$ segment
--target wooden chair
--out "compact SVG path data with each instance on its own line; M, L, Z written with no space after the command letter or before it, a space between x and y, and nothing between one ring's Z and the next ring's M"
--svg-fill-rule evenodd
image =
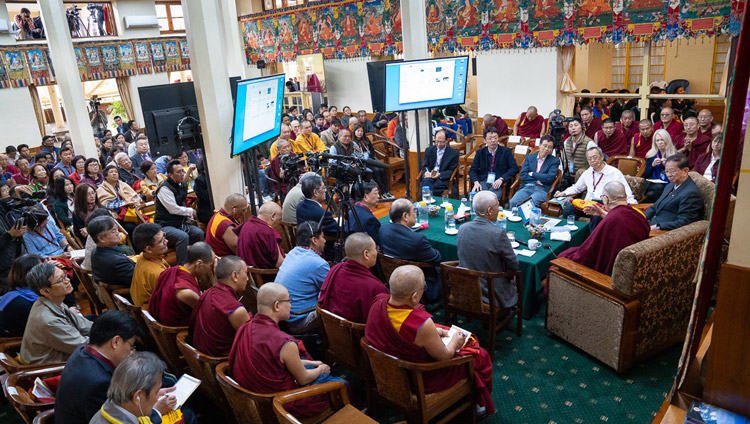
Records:
M438 262L423 262L411 261L390 256L380 252L378 254L378 262L381 269L385 284L388 285L390 277L393 271L400 266L405 265L413 265L423 269L436 268L441 264Z
M63 365L65 363L28 364L25 363L16 359L19 355L22 341L20 339L16 339L0 344L0 367L9 375L20 372Z
M350 404L346 391L346 385L340 381L332 381L326 383L308 386L297 392L278 396L273 399L273 406L274 412L280 424L299 424L303 423L283 408L285 404L302 399L323 394L329 394L332 406L337 410L330 418L321 423L362 423L367 424L371 423L375 424L378 423Z
M610 156L607 161L607 164L611 165L616 162L618 162L616 166L623 174L638 177L642 177L645 171L646 160L642 158L630 156Z
M187 331L189 327L183 326L174 327L162 325L152 317L146 309L141 311L147 327L154 339L158 348L162 360L164 360L171 372L178 375L182 374L186 367L185 359L181 357L176 341L176 335L183 331Z
M243 292L241 301L247 310L257 311L257 293L261 286L266 282L270 282L277 274L279 270L275 268L271 269L265 269L248 266L247 269L249 280L247 286Z
M471 422L475 424L476 420L473 356L456 357L445 361L426 363L416 363L400 360L373 347L363 338L360 342L372 369L375 382L375 389L379 397L394 405L406 415L420 423L426 423L453 406L452 410L442 417L436 423L447 423L455 419L459 413L465 410L473 416ZM465 366L467 378L461 380L452 387L441 392L429 394L425 393L423 378L425 372L438 370L455 366Z
M216 366L221 363L227 361L228 357L213 357L198 350L186 341L188 334L187 330L177 334L176 339L177 346L186 361L191 372L194 376L203 381L199 388L211 401L222 407L225 411L229 411L229 405L216 379L215 374Z
M464 156L459 158L459 168L463 169L462 175L463 177L463 183L464 193L468 193L471 188L469 185L471 183L469 173L469 171L476 155L476 152L482 148L485 147L486 143L483 138L484 137L476 137L482 140L480 141L476 141L474 145L468 154Z
M321 319L328 348L327 354L330 358L330 362L335 362L351 370L365 379L369 378L366 368L367 364L365 360L359 344L360 339L364 336L365 328L365 324L350 321L317 306L317 311L318 315Z
M287 252L291 251L296 245L296 225L291 223L283 222L283 220L280 224L280 234L282 238L282 247Z
M49 410L54 408L54 400L50 402L40 402L30 395L27 391L34 386L34 381L38 378L43 379L60 375L64 368L64 364L59 366L49 367L41 369L17 372L10 375L8 379L7 384L3 386L6 397L10 403L27 424L31 424L35 421L35 417L41 412Z
M32 424L54 424L54 409L50 409L40 413L33 419Z
M134 305L124 294L116 292L112 294L112 298L118 310L125 312L137 321L144 334L140 341L141 344L144 350L156 353L159 353L158 347L150 332L142 313L142 308Z
M387 171L388 178L391 185L398 181L399 178L404 174L405 164L404 159L399 157L396 152L400 150L399 146L395 143L386 139L372 140L373 150L374 148L377 158L377 159L390 166Z
M116 293L125 296L125 295L130 296L130 288L118 285L114 285L101 282L95 280L94 283L97 290L97 294L102 302L108 310L117 310L118 308L114 301L113 296Z
M57 226L59 231L63 234L68 242L74 249L78 250L83 248L82 246L76 238L72 236L69 230L56 215L54 218L56 226Z
M553 194L554 194L562 176L562 170L558 169L556 178L555 179L547 193L546 203L552 199ZM509 198L512 198L515 194L521 187L521 182L520 178L516 178L512 184L511 183L509 194Z
M459 187L457 177L460 166L457 166L452 173L450 178L448 182L448 188L442 194L444 197L447 193L449 198L456 199L460 197L459 192ZM421 182L423 178L423 174L424 170L422 168L417 175L417 182L418 180L421 188Z
M477 318L488 322L490 342L486 348L494 361L495 341L496 333L510 323L515 315L517 322L517 335L521 337L522 331L523 299L523 284L520 271L502 273L484 272L458 267L459 261L441 262L441 277L445 315L445 323L449 326L453 324L454 317L458 314L472 318ZM513 307L505 309L493 302L485 303L482 297L482 280L486 280L487 292L494 294L494 278L506 278L515 282L518 298L517 304Z
M73 270L80 282L83 286L90 303L89 303L91 310L95 315L100 315L107 307L100 299L93 281L91 271L85 270L79 265L82 259L79 261L73 260L72 262Z

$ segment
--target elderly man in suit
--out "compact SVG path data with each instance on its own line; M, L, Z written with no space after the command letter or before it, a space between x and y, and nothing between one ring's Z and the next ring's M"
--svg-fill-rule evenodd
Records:
M153 160L149 152L149 141L145 135L141 135L135 142L135 154L131 155L130 159L133 165L133 168L140 170L140 166L143 162L148 161L153 161Z
M401 259L422 262L440 262L441 254L430 245L425 235L412 231L411 227L416 224L416 212L413 204L408 199L402 198L392 202L389 214L392 223L380 227L380 245L384 254ZM424 269L426 284L425 294L428 303L433 304L441 298L441 285L437 269Z
M435 135L435 145L428 147L425 151L425 155L423 165L423 178L421 184L422 187L429 187L432 193L439 196L445 191L449 189L449 185L451 176L458 165L459 153L448 145L446 138L446 134L444 130L439 130ZM452 192L457 198L459 188L455 185Z
M498 199L502 198L504 192L519 170L512 151L508 148L499 145L499 138L497 129L493 127L488 127L485 132L485 136L486 146L477 151L469 172L470 178L472 182L472 191L488 190L494 193Z
M555 181L560 163L559 159L551 155L554 145L554 140L550 135L545 135L540 140L538 153L527 155L521 170L520 177L522 186L510 200L510 207L515 207L530 196L537 207L542 203L547 200L547 194L551 186Z
M665 172L670 182L665 188L660 198L644 212L651 225L651 229L672 230L702 219L704 210L704 202L701 191L689 176L689 159L682 154L678 153L667 158Z

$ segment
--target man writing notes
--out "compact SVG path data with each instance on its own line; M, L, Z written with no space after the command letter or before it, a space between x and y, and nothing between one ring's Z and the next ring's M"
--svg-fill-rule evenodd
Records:
M486 147L477 151L469 172L470 178L473 184L472 191L488 190L492 192L501 200L506 186L505 183L510 184L519 170L512 151L508 148L499 145L499 138L497 130L493 127L488 127L485 134Z
M444 130L438 130L434 137L435 139L435 145L428 147L425 151L423 166L423 178L421 184L422 187L428 187L434 195L441 196L445 191L450 189L449 185L451 176L458 165L459 153L448 145L446 135ZM457 186L455 195L457 195Z
M539 138L544 127L545 119L538 115L537 108L531 105L526 112L521 113L514 124L513 135L536 139Z
M553 182L555 181L560 163L559 159L551 155L554 145L554 140L550 135L545 135L540 139L539 150L537 153L527 155L521 170L520 177L522 186L510 200L510 207L515 207L520 203L529 197L531 197L537 207L542 203L547 200L547 194Z

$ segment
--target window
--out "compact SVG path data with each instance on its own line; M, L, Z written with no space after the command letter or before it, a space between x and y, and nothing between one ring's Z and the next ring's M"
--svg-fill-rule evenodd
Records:
M625 42L616 45L612 60L612 76L611 89L621 89L625 88L632 92L641 86L643 73L645 46L644 42L632 43ZM650 42L649 82L660 81L664 80L665 70L666 48L666 42L662 41Z
M263 0L263 5L264 11L286 8L287 7L300 5L305 4L309 2L317 1L319 0Z
M116 35L116 27L111 2L82 3L74 2L64 2L63 4L66 10L66 14L72 38L85 38L109 36ZM12 32L16 33L16 40L22 41L27 40L46 39L46 35L40 14L40 10L36 2L6 2Z
M726 63L729 57L728 53L731 47L731 38L727 35L722 35L715 38L713 64L712 68L713 70L711 77L711 94L720 94L725 71Z
M160 28L160 34L170 33L185 32L185 21L183 12L181 2L177 1L157 1L155 6L156 6L157 17Z

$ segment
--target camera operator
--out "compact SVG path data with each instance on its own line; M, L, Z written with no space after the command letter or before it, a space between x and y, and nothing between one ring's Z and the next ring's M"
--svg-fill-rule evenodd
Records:
M26 233L28 228L22 216L24 206L37 203L32 200L22 200L19 198L24 192L27 196L31 194L28 186L17 185L11 192L13 197L0 199L0 293L4 293L8 285L7 277L12 264L15 258L26 252L23 237Z
M107 129L107 124L108 120L105 112L99 109L101 103L97 96L93 95L90 100L89 104L92 110L89 112L90 122L95 135L99 137L103 137L105 132Z
M18 29L18 33L16 37L19 40L23 40L33 38L42 38L42 28L36 26L35 19L31 18L29 9L25 7L21 9L19 14L15 15L14 22Z
M374 153L375 151L371 141L365 134L363 126L356 124L352 128L351 133L352 143L354 147L354 151L353 156L362 159L378 160ZM373 174L373 178L377 184L382 194L382 199L392 199L396 198L390 193L387 170L383 168L373 167L372 170Z
M275 143L279 153L271 160L269 165L266 169L268 178L278 181L278 186L273 188L278 189L278 190L283 198L288 192L289 188L289 181L297 179L299 173L289 172L291 170L282 168L282 160L289 158L291 159L292 148L290 142L285 139L280 139ZM275 187L276 183L271 182Z

